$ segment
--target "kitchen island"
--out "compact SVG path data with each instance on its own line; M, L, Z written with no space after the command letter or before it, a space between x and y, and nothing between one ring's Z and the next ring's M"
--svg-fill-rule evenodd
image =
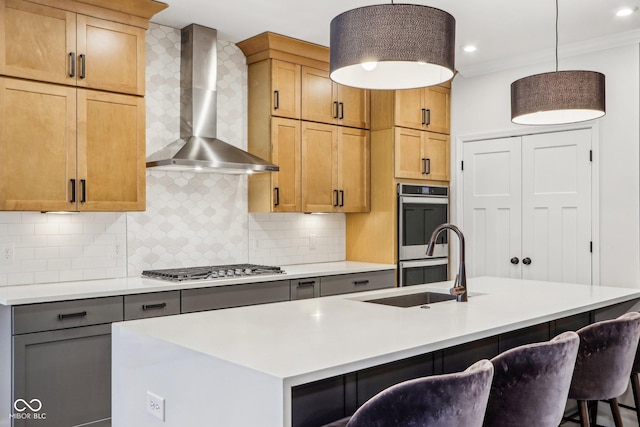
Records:
M335 390L325 387L326 380L338 385L344 396L362 388L357 379L374 369L407 360L427 361L429 369L458 355L450 349L496 337L523 336L537 330L548 331L544 338L559 331L549 329L546 325L586 313L594 320L593 313L640 298L639 290L484 277L469 280L469 303L450 301L406 308L370 303L365 300L426 291L445 292L451 286L449 282L231 309L194 313L113 324L113 427L144 425L182 426L187 425L288 427L304 423L296 420L297 400L315 402L316 410L322 412L322 398L335 394ZM149 392L164 400L164 408L147 409ZM482 359L483 351L473 353Z

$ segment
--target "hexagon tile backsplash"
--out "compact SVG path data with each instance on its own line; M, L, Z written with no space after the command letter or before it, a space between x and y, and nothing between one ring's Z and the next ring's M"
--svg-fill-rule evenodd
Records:
M247 180L245 176L147 171L147 208L145 212L117 213L76 213L72 215L53 215L36 212L0 212L0 244L14 247L14 263L0 265L0 286L138 276L143 269L244 262L280 265L345 260L345 215L251 214L247 213ZM179 138L180 50L180 30L151 23L147 35L146 109L147 154ZM234 44L218 40L218 137L230 143L246 149L247 133L247 69L244 55Z

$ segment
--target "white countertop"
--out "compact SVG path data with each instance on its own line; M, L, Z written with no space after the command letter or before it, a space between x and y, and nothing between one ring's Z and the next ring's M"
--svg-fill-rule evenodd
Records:
M370 292L196 313L119 323L114 324L114 330L121 328L172 344L282 380L289 387L429 352L482 338L619 303L640 297L640 290L484 277L468 279L470 292L469 303L450 301L433 304L427 309L418 307L402 308L361 302L365 299L431 290L446 292L452 282L446 282Z
M260 282L295 279L299 278L390 270L397 268L395 264L382 264L346 261L334 262L282 266L284 274L249 276L237 278L225 279L170 282L147 278L122 278L54 283L0 287L0 305L16 305L88 298L177 290Z

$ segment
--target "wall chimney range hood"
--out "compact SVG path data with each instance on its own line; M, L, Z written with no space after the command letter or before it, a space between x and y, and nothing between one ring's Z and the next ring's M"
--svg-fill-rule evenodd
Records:
M192 24L181 30L181 85L180 108L180 139L170 143L147 157L146 167L158 170L187 171L239 174L278 171L279 167L223 141L217 138L216 88L217 74L217 30Z

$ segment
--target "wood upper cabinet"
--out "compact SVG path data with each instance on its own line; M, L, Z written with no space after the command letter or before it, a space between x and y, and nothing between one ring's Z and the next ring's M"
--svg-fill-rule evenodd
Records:
M394 152L395 156L395 177L420 180L449 181L449 137L445 135L411 129L396 127L395 132Z
M250 212L301 212L301 136L300 121L275 117L270 119L270 129L267 129L261 145L269 147L267 151L256 149L252 150L262 157L278 165L280 169L278 172L255 174L249 176L249 189L248 206ZM258 142L253 140L254 145Z
M0 74L22 78L139 95L144 95L145 67L145 29L83 15L21 0L0 0L3 13L0 19Z
M301 84L300 77L301 69L300 65L278 60L268 60L271 68L267 70L270 74L270 83L271 89L269 93L271 100L271 114L274 116L297 119L300 119L300 103L301 96L300 92Z
M338 84L329 79L329 71L303 66L301 71L302 91L302 106L301 112L303 120L365 129L369 129L369 90L349 87Z
M112 94L7 78L0 78L0 160L2 180L0 184L0 210L71 211L85 210L100 211L122 211L145 210L145 176L144 99L136 96Z
M449 107L450 89L438 86L424 88L401 90L395 91L395 125L410 128L428 130L434 132L444 133L448 134L450 130Z
M303 122L302 127L302 211L307 212L367 212L370 207L370 168L369 163L370 149L368 132L364 130L307 122Z

